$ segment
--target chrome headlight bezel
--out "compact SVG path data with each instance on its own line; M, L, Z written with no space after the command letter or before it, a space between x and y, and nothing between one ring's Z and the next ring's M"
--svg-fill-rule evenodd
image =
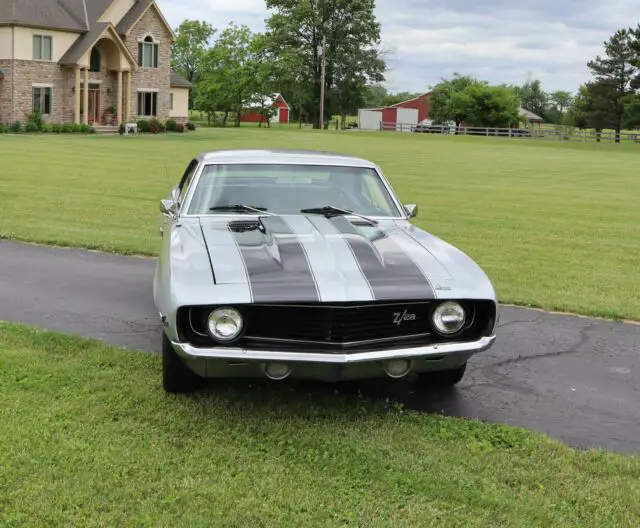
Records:
M244 329L244 321L242 315L237 309L230 307L220 307L213 310L209 315L207 319L207 331L212 339L220 343L230 343L235 341L241 337ZM235 330L231 333L226 333L220 329L224 326L222 325L234 326Z
M437 306L434 310L432 316L432 321L435 331L442 336L453 336L459 333L465 328L465 324L467 321L467 314L463 306L459 303L455 301L445 301ZM446 322L442 319L446 316L448 320L457 319L458 322L452 327L448 327Z

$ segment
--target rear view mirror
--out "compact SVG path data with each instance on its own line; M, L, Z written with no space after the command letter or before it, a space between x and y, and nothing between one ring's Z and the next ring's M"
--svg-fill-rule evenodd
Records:
M410 219L411 218L416 217L418 213L418 205L414 204L406 204L408 205L404 205L405 210Z

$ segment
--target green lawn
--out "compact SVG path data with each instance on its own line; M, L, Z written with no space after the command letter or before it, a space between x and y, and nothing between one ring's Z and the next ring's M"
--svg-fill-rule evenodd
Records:
M0 136L0 237L154 255L158 248L158 202L180 175L190 157L203 150L233 147L280 147L322 149L356 154L380 163L404 201L421 205L417 224L460 247L481 264L493 280L503 302L619 318L640 319L640 210L639 145L577 144L520 141L496 138L472 138L383 133L317 131L283 127L270 129L246 128L238 129L202 129L182 135L123 137L69 136Z
M335 392L332 387L301 390L291 385L224 385L191 397L166 397L159 385L160 357L128 352L91 342L0 323L0 525L4 527L97 526L276 526L361 527L492 526L635 527L640 525L640 459L599 452L578 452L537 434L519 429L410 412L396 406Z

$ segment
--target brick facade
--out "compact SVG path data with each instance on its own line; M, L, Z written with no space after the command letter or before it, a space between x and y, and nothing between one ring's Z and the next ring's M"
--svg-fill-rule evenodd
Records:
M0 71L2 71L4 75L4 80L0 82L0 123L8 124L12 119L12 84L11 61L7 60L0 60Z
M157 102L157 118L164 121L169 118L170 69L171 51L171 38L169 33L155 9L151 7L132 29L124 43L137 61L138 55L138 42L143 40L146 36L151 35L156 43L159 44L158 53L158 68L144 68L140 66L133 72L132 79L131 110L133 119L138 115L138 109L137 92L138 88L158 89Z
M7 121L19 121L26 124L29 115L33 109L33 84L51 85L52 89L51 100L51 114L44 118L50 122L61 122L64 116L65 96L65 71L59 64L51 62L15 60L14 65L15 74L13 96L13 112Z
M71 67L64 67L55 62L22 60L15 60L15 75L12 83L11 61L0 61L0 68L5 76L4 81L0 82L0 122L9 123L16 120L25 123L33 107L33 84L52 85L51 115L45 116L45 120L52 123L75 122L75 69ZM157 118L165 122L170 116L169 104L171 77L171 34L153 5L147 11L123 40L134 59L138 61L138 43L150 35L158 46L158 68L137 67L131 75L131 93L126 96L126 74L123 74L123 82L122 91L124 100L130 99L131 118L138 119L138 89L149 89L157 92ZM89 72L89 84L99 80L100 90L99 117L102 118L105 109L110 106L117 107L117 72L103 68L101 72ZM80 71L81 87L80 101L83 106L84 71ZM123 118L127 107L123 104L122 108Z

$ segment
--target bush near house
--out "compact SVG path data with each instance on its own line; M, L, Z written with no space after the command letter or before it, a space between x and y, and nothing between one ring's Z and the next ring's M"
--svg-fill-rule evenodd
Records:
M39 111L33 111L27 118L25 123L17 121L7 125L0 123L0 133L50 133L63 134L77 133L90 134L95 133L95 128L91 125L87 124L67 123L47 123ZM196 130L196 125L188 121L186 124L178 123L173 119L169 119L164 122L156 118L149 119L151 120L142 119L137 121L138 132L157 134L165 132L172 132L183 133L187 130ZM119 125L119 132L122 136L124 132L124 124Z

